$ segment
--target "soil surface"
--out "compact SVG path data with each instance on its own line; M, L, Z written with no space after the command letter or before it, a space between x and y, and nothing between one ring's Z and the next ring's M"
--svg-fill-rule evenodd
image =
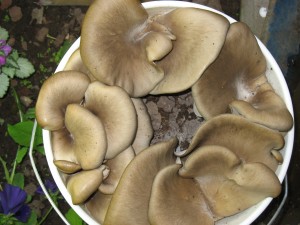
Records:
M24 110L35 106L36 100L42 83L46 79L55 71L58 63L57 54L63 45L70 44L74 42L80 35L81 23L88 6L41 6L38 1L24 0L14 0L10 1L2 0L2 4L0 14L0 25L9 31L10 38L9 43L12 47L16 49L34 65L36 72L28 79L24 80L16 79L12 80L11 85L15 89L21 100L22 106ZM13 162L17 147L7 134L7 125L19 122L18 109L15 103L12 93L12 87L4 99L0 99L0 118L5 121L0 126L0 148L1 156L9 163ZM291 186L288 200L277 224L292 225L299 224L300 219L299 214L300 195L299 194L300 187L299 180L296 175L299 171L299 153L296 153L293 158L291 167L289 171L289 182ZM164 107L164 103L173 104L180 104L180 100L186 102L190 102L190 97L188 93L179 98L171 97L164 99L151 99L147 101L148 107L155 101L154 111L160 111L157 120L162 121L168 119L177 124L181 123L188 127L195 125L191 120L201 124L201 119L197 119L192 113L192 105L186 106L184 115L179 111L171 115L163 113L170 109ZM38 185L37 179L35 178L28 156L16 170L24 172L25 178L25 188L28 193L33 194ZM219 5L226 14L238 20L239 12L239 1L221 0ZM48 210L50 205L47 200L40 196L33 195L33 200L30 206L39 213L43 214ZM38 152L35 156L42 179L52 179L45 157ZM254 224L266 224L281 201L282 196L274 200L268 209ZM43 224L64 224L54 210ZM59 207L64 214L69 208L68 204L63 200L59 200ZM295 152L299 152L299 140L296 140L295 147ZM3 182L4 173L1 167L0 172L0 182ZM186 130L175 131L185 133L188 131L192 134L192 130L185 128L181 128ZM205 3L217 2L219 1L201 1ZM4 8L4 3L8 2L8 8ZM184 148L186 143L182 143L182 148ZM165 115L169 115L169 118L165 118Z

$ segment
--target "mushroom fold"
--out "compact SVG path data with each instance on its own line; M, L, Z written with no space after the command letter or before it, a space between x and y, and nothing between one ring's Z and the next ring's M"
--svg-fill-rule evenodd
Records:
M199 148L190 154L184 163L182 168L179 169L179 175L185 178L194 178L198 183L210 209L216 218L220 219L240 212L259 202L267 197L277 197L281 191L281 185L275 173L268 167L261 163L243 163L236 154L223 146L208 145Z
M218 57L209 67L192 87L192 93L196 107L200 114L206 119L208 119L220 114L232 112L243 116L255 122L276 130L283 131L287 131L293 126L293 119L284 102L279 95L276 94L269 83L265 74L267 66L266 60L261 50L255 37L247 25L241 22L236 22L231 24L223 47Z

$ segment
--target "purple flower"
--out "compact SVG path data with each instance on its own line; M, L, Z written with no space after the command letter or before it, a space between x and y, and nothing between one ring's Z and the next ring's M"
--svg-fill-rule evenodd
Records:
M18 187L9 184L5 184L3 191L0 191L0 213L7 215L12 215L22 222L26 222L28 219L30 215L30 208L25 204L27 196L26 192Z
M6 61L6 57L9 55L12 50L11 46L7 45L5 40L0 40L0 66L5 65Z
M55 183L52 181L47 179L45 182L45 186L46 188L50 193L51 194L55 194L53 193L57 192L58 188L56 184L57 183ZM44 194L44 193L41 187L39 186L36 191L36 193L40 194Z

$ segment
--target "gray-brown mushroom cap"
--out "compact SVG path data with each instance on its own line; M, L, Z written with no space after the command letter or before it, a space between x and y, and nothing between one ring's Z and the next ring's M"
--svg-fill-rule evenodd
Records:
M101 0L95 0L90 6L85 16L82 27L81 36L80 50L83 62L96 79L105 84L119 86L126 90L132 97L140 97L148 94L163 77L164 72L153 62L162 58L172 50L172 40L175 38L166 27L149 19L146 11L138 0L112 0L108 2Z
M75 103L79 104L83 100L85 92L90 82L89 78L84 74L80 72L76 71L62 71L54 74L47 79L43 84L39 93L36 105L36 117L37 121L42 128L52 131L64 128L64 116L66 108L68 104Z
M106 154L107 146L106 132L102 123L99 118L89 111L83 107L79 105L75 104L69 104L67 107L65 117L65 124L67 129L70 133L72 135L73 141L72 140L73 149L79 164L85 170L93 169L99 167L102 163Z
M103 164L101 167L91 170L81 171L75 174L71 175L67 181L67 188L70 194L72 199L72 203L76 205L84 203L92 194L96 192L102 181L104 177L104 175L103 174L106 168Z
M125 170L114 193L104 221L104 225L108 225L112 224L116 225L133 224L141 224L145 225L149 224L148 219L148 205L150 198L152 184L156 175L160 170L168 165L175 163L175 157L173 153L178 143L178 139L174 138L167 141L155 144L144 150L135 157L129 164Z
M192 88L192 93L196 107L200 114L206 119L208 119L220 114L234 112L252 120L253 121L277 130L286 131L292 127L293 123L292 117L282 99L277 95L269 84L265 74L267 66L265 58L261 50L255 37L247 25L241 22L236 22L231 24L223 47L218 57L209 67L195 84Z
M192 179L183 178L178 175L178 171L181 165L175 164L166 167L159 171L154 180L152 187L149 205L149 218L150 224L157 224L172 225L176 224L187 225L198 223L202 225L214 225L214 220L213 216L207 204L205 197L202 193L200 186Z
M90 84L85 94L85 107L89 110L99 118L103 124L105 130L107 142L107 151L105 157L107 159L112 159L121 152L129 147L132 143L135 137L137 128L137 116L135 108L131 99L127 93L121 88L117 86L110 86L103 84L98 81L96 81Z
M170 29L172 33L176 36L176 40L173 43L173 49L168 55L161 60L157 61L157 65L163 69L165 73L164 79L149 93L153 94L174 93L183 91L191 87L199 78L205 70L217 57L224 43L229 26L228 20L224 17L216 13L201 9L191 8L179 8L181 9L176 9L164 15L156 17L156 20Z
M206 121L196 132L188 148L184 151L180 153L174 153L182 156L187 155L199 147L210 145L217 145L225 147L229 149L239 156L244 162L260 162L266 165L275 171L278 165L282 163L282 157L279 150L283 148L285 142L283 137L279 132L254 123L240 116L229 114L223 114Z
M193 178L198 182L212 213L219 219L228 216L235 214L248 208L268 197L277 197L281 191L281 185L275 173L265 165L261 163L252 163L242 162L237 155L225 147L212 145L207 145L197 149L189 155L184 163L182 168L179 169L179 175L185 178Z

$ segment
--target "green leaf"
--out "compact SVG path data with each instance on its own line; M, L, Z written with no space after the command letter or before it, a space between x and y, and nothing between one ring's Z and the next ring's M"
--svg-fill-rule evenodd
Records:
M7 75L3 74L0 74L0 98L3 98L7 92L9 85L9 77L8 79Z
M22 189L24 189L24 175L21 173L16 173L14 176L14 178L12 184L13 185L20 187Z
M15 68L6 66L3 66L2 69L2 73L3 73L9 77L12 78L14 77L16 70Z
M28 59L21 57L17 60L17 63L19 67L20 68L16 70L16 76L19 78L26 78L33 74L35 71L34 67L33 66L29 61Z
M8 31L4 28L2 27L0 27L0 38L1 40L5 40L6 41L8 39L9 35Z
M31 138L33 126L34 125L33 121L23 121L25 122L20 122L14 125L9 125L8 123L8 129L7 129L9 134L13 139L16 143L22 146L29 147L30 145ZM34 146L36 146L43 143L42 132L40 127L37 127L35 138Z
M11 54L10 53L6 59L6 65L13 68L18 69L19 69L19 66L17 62L17 59L15 59L16 53L16 51L13 51Z
M39 146L34 147L34 151L35 150L42 154L43 155L45 155L45 151L43 146L41 145Z
M19 150L18 150L16 158L16 162L19 164L23 161L23 159L26 155L28 151L28 147L23 147Z
M83 221L76 213L71 207L65 215L66 219L68 220L70 224L75 225L83 225Z

